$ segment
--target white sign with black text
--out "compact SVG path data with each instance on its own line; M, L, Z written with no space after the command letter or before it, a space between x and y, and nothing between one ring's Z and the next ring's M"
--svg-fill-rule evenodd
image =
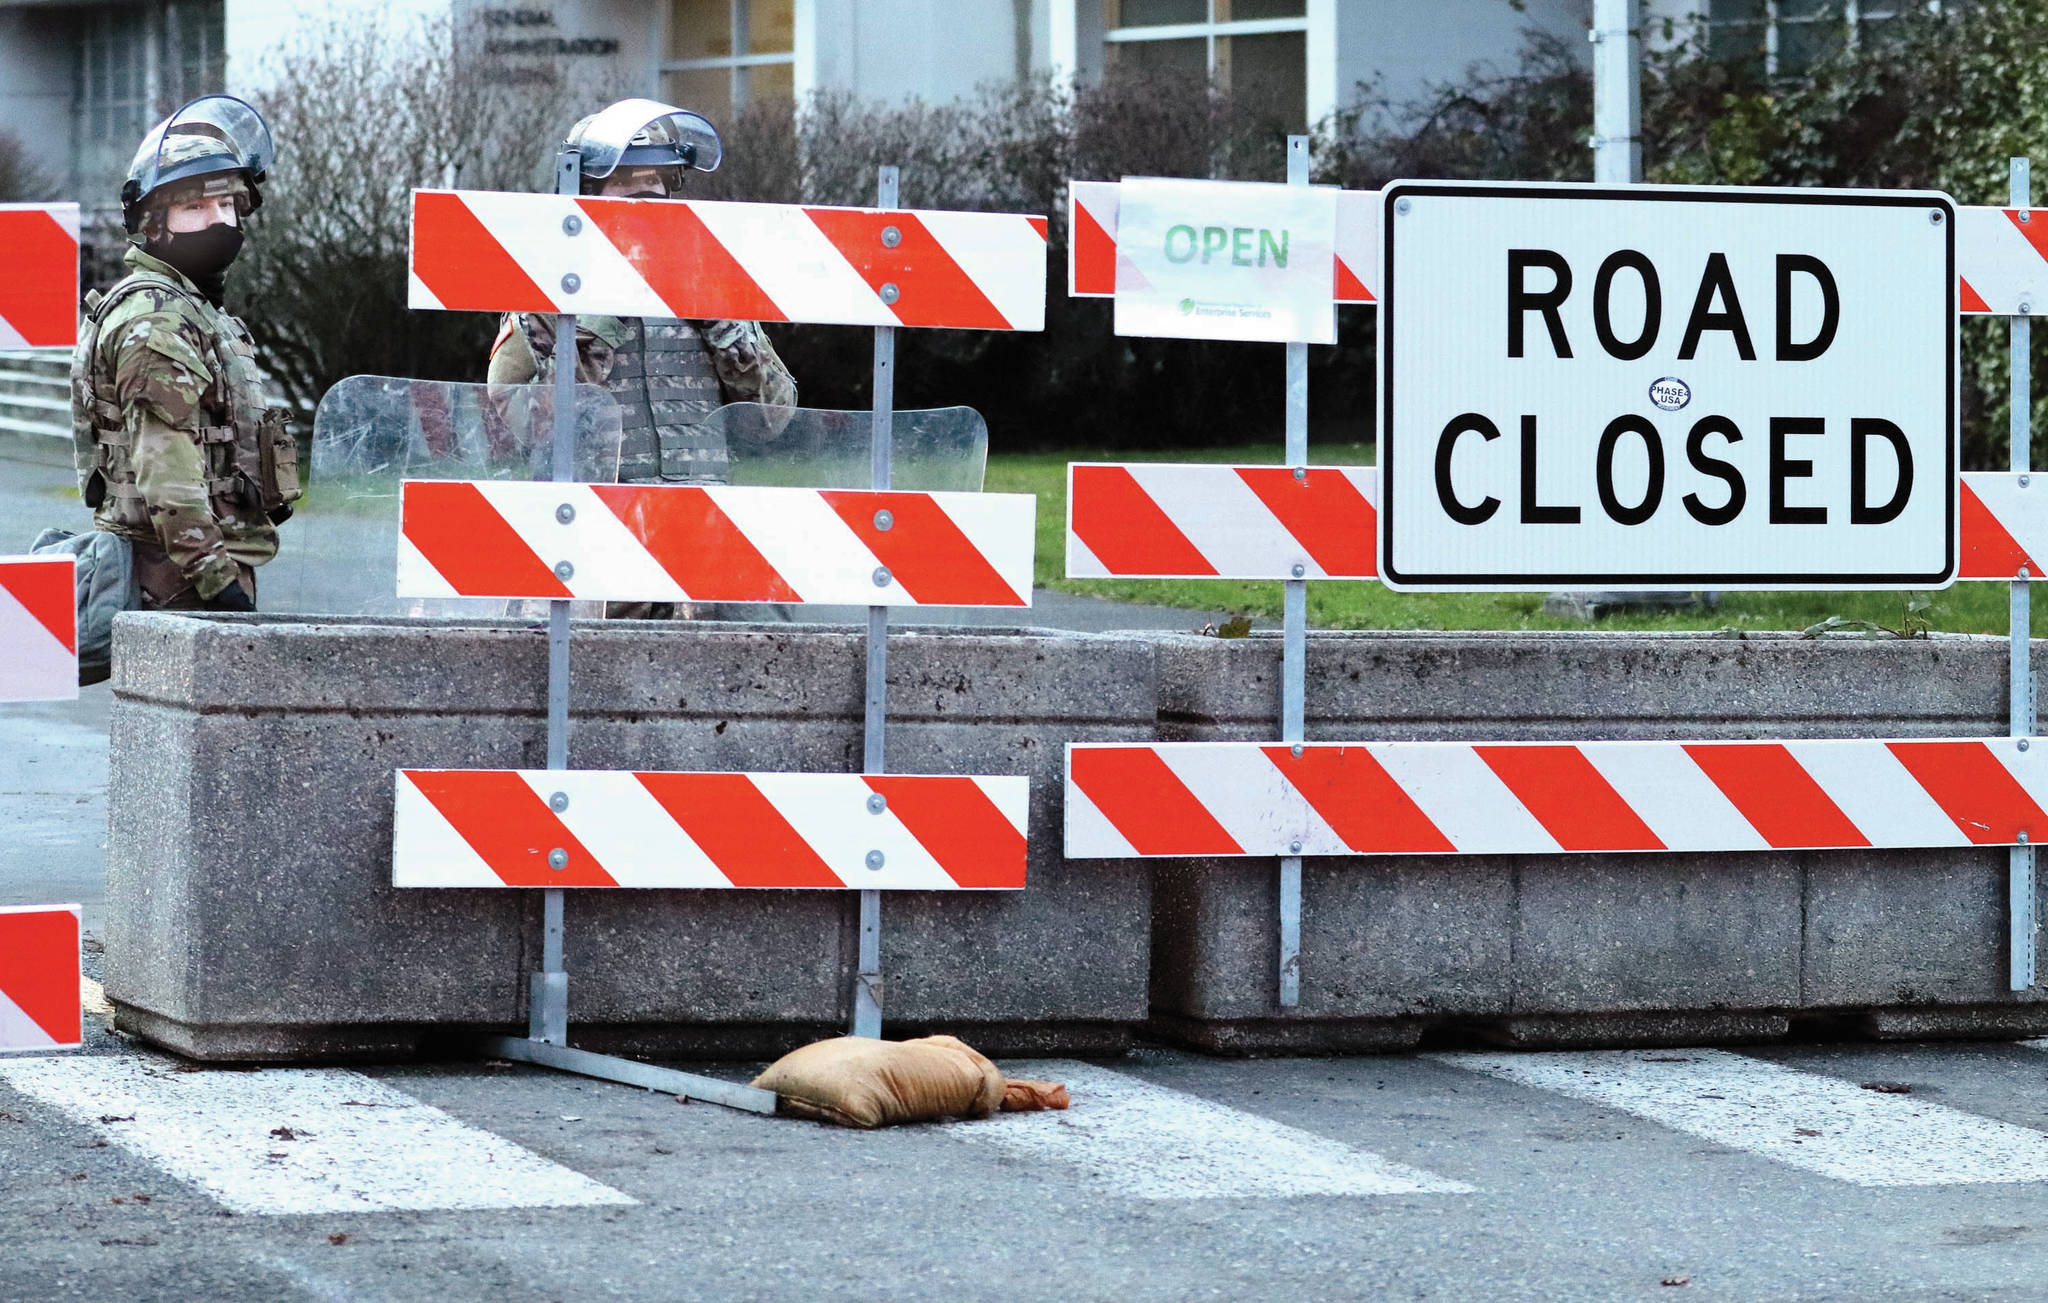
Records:
M1954 203L1941 193L1399 182L1386 188L1381 302L1381 576L1392 588L1421 590L1922 588L1946 586L1957 568L1957 288Z

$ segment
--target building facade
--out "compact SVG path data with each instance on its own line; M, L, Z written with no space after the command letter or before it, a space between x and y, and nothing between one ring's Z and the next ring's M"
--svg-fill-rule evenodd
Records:
M509 76L540 58L587 75L593 85L669 99L717 117L752 102L833 90L876 101L953 99L987 83L1042 76L1098 77L1121 65L1205 71L1236 91L1265 96L1282 117L1312 125L1367 85L1399 103L1480 63L1511 65L1527 27L1575 40L1588 30L1593 0L1083 0L0 0L0 126L27 140L59 191L97 206L109 202L131 151L147 125L184 99L213 89L259 92L268 59L309 29L355 13L456 17L458 29ZM1712 44L1762 59L1771 72L1790 73L1849 18L1850 35L1918 0L1686 0L1643 0L1647 28L1707 36Z

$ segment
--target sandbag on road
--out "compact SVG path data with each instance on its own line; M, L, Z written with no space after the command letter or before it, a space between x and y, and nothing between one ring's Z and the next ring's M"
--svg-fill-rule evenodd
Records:
M991 1061L955 1037L940 1035L899 1042L851 1037L832 1038L795 1050L769 1067L751 1084L777 1094L779 1112L856 1128L871 1128L956 1117L985 1118L1001 1109L1024 1110L1067 1107L1066 1089L1054 1083L1007 1081Z

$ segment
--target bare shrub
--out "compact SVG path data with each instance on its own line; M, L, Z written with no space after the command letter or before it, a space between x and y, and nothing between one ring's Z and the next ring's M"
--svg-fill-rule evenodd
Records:
M508 84L451 19L408 20L387 15L333 20L307 30L268 68L267 89L254 97L278 139L278 159L263 208L252 222L249 248L231 281L237 308L248 320L268 369L296 403L309 407L337 380L356 373L397 374L429 379L480 380L494 321L481 314L409 311L406 307L411 191L424 186L531 191L545 182L553 145L578 113L558 70Z
M1371 85L1361 85L1351 101L1320 129L1316 147L1317 179L1354 189L1376 189L1399 178L1585 180L1591 177L1592 81L1572 46L1556 35L1530 28L1512 69L1476 63L1459 80L1434 86L1419 99L1396 103Z
M31 156L25 143L19 135L6 129L0 129L0 202L39 202L55 199L57 187L54 177Z

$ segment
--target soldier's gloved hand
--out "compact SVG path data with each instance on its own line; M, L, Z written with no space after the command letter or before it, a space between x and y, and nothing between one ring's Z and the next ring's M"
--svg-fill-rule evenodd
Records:
M703 335L707 346L713 351L726 354L737 364L744 368L758 363L760 330L756 323L725 320L708 320L696 323Z
M203 602L203 606L206 610L248 613L254 613L257 608L244 587L237 581L230 584L214 597Z
M266 513L268 519L273 526L281 525L293 517L295 509L289 504L281 504Z

